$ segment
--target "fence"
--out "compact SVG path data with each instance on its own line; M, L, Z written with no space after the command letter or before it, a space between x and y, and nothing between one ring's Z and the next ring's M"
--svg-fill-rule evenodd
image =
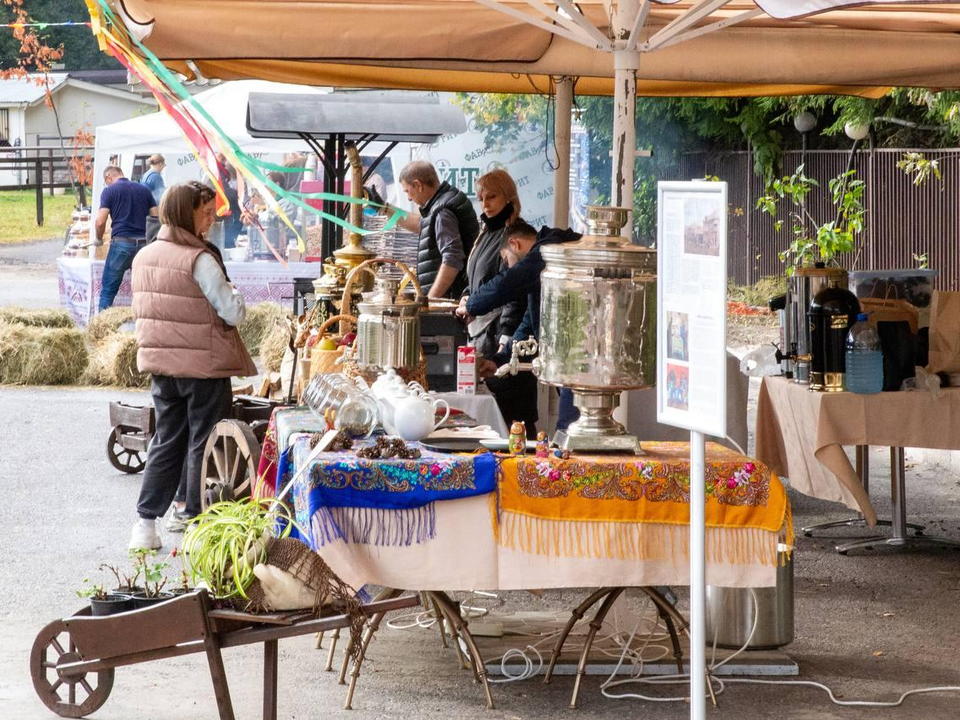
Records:
M28 146L26 147L0 147L0 190L34 190L36 194L36 210L37 224L42 226L44 221L44 189L48 190L51 197L57 189L74 187L69 164L75 153L93 158L93 146L67 146L64 150L57 146ZM85 188L84 196L81 204L85 204Z
M866 228L857 241L857 250L848 257L841 258L841 264L851 270L908 268L919 266L913 255L927 254L929 266L938 271L936 288L946 290L960 290L960 153L959 149L919 150L932 160L939 160L943 173L943 182L932 179L919 188L895 165L909 149L879 149L859 151L852 162L858 178L865 181ZM783 274L783 265L778 256L792 241L791 224L785 213L779 218L785 221L781 230L776 232L774 218L755 209L757 198L763 194L763 180L753 172L754 157L751 152L685 153L680 162L678 180L715 175L729 184L729 206L728 274L738 284L750 284L765 276ZM834 211L827 194L828 181L846 170L851 154L847 151L786 151L783 160L784 175L803 162L806 175L817 180L822 187L808 196L807 208L819 222L833 219ZM781 212L789 203L782 203Z

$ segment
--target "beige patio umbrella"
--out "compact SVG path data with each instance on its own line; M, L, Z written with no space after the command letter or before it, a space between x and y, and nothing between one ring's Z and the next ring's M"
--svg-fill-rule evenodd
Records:
M116 0L129 28L168 66L190 74L188 59L206 77L226 79L251 78L335 86L527 93L547 91L552 79L576 78L578 93L615 95L612 201L619 206L632 199L635 95L748 96L783 94L839 93L879 96L890 86L916 86L942 89L960 87L960 14L956 2L845 0L696 0L689 2L638 0L398 0L391 2L368 0L222 0L204 4L191 0ZM691 717L704 718L703 484L691 481ZM558 85L569 99L569 82ZM558 118L564 105L558 96Z
M633 123L635 94L671 96L744 96L829 93L881 96L889 86L960 87L960 16L955 3L812 0L702 0L683 2L639 0L555 0L305 0L220 0L212 4L188 0L118 0L116 8L151 51L171 67L191 75L188 59L205 77L225 79L256 78L286 82L349 87L517 93L548 92L553 79L576 78L576 93L615 95L615 158L622 159L626 148L635 146ZM633 181L633 162L614 162L612 203L629 202ZM558 110L569 100L570 87L558 83Z

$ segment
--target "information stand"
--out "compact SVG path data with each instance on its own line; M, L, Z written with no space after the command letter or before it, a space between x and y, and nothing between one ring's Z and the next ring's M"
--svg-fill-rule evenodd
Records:
M705 435L726 436L726 306L727 184L720 182L695 181L691 182L661 182L658 186L658 219L657 402L658 422L690 430L690 679L691 719L703 720L706 708L705 568Z

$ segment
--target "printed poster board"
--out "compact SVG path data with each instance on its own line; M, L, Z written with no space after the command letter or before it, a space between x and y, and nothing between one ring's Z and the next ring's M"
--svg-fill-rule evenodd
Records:
M657 248L658 252L657 383L658 422L723 438L726 434L726 309L727 184L722 182L693 181L689 182L662 182L658 184Z

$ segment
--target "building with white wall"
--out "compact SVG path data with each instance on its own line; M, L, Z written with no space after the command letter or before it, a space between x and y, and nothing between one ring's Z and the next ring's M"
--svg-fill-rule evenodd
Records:
M0 146L26 147L43 146L59 146L61 134L67 144L78 131L85 130L93 134L97 126L113 123L155 111L157 103L151 98L145 98L137 93L73 78L66 73L50 73L47 77L36 75L26 78L0 80ZM0 186L21 183L23 172L10 171L0 164ZM48 105L46 95L48 87L57 113Z

